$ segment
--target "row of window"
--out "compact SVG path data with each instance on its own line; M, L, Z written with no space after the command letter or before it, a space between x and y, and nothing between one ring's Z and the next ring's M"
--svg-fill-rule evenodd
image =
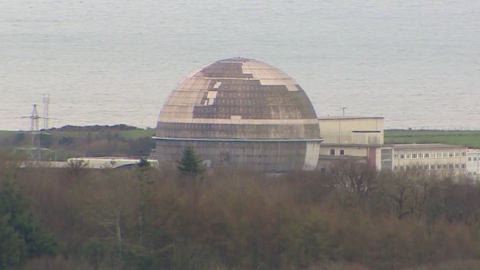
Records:
M473 161L477 161L477 157L473 157ZM469 156L468 161L472 161L472 157L470 157ZM480 161L480 158L479 159Z
M396 159L400 158L401 159L408 159L429 158L443 158L464 157L466 156L466 152L437 152L433 153L411 153L399 154L395 154L394 157Z
M334 149L330 149L330 155L336 155L336 150ZM341 156L345 155L345 150L341 149L340 151L339 149L339 155Z
M423 165L412 165L398 166L394 166L394 170L401 170L399 171L410 170L418 169L421 170L441 170L462 169L466 169L466 164L434 164L430 165L427 164Z

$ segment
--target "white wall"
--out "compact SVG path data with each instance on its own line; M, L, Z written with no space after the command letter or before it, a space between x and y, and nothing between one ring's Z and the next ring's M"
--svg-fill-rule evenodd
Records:
M480 177L480 151L476 151L470 152L471 151L467 152L467 172L471 175L475 175Z
M359 144L384 144L384 122L383 118L358 118L336 117L328 118L330 117L319 118L319 125L321 138L324 140L323 143Z

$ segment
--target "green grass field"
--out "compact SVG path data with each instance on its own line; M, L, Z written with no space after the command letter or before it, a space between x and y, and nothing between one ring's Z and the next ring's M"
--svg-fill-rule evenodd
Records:
M476 148L480 148L480 131L451 131L437 130L439 131L431 130L385 130L385 144L392 144L415 143L421 144L422 143L442 143L447 144L462 145Z

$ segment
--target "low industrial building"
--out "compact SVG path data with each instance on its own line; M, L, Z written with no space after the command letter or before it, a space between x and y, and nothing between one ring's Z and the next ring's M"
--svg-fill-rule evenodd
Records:
M455 145L439 144L384 144L384 117L356 117L346 116L334 117L330 116L319 118L319 127L322 140L320 154L317 169L323 171L327 170L335 162L346 159L353 159L364 162L377 170L401 171L414 170L455 171L461 173L468 171L479 164L474 164L475 161L480 162L480 157L474 157L475 153L480 154L480 153L471 151L471 163L467 169L467 147Z
M363 117L341 116L328 116L318 118L320 133L322 140L320 151L319 161L317 165L317 169L323 171L327 169L331 166L333 162L344 159L355 159L359 161L363 161L369 163L373 168L381 168L381 151L384 144L384 117Z

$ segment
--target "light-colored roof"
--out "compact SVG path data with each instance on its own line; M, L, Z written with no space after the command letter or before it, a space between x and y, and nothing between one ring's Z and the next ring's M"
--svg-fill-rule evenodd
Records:
M439 144L396 144L392 147L396 150L408 150L413 149L411 150L430 149L428 150L435 149L466 149L466 147L464 146L457 145L441 144L437 143Z
M384 117L377 117L359 116L321 116L323 117L318 117L318 120L324 121L325 120L350 120L367 119L384 119Z

